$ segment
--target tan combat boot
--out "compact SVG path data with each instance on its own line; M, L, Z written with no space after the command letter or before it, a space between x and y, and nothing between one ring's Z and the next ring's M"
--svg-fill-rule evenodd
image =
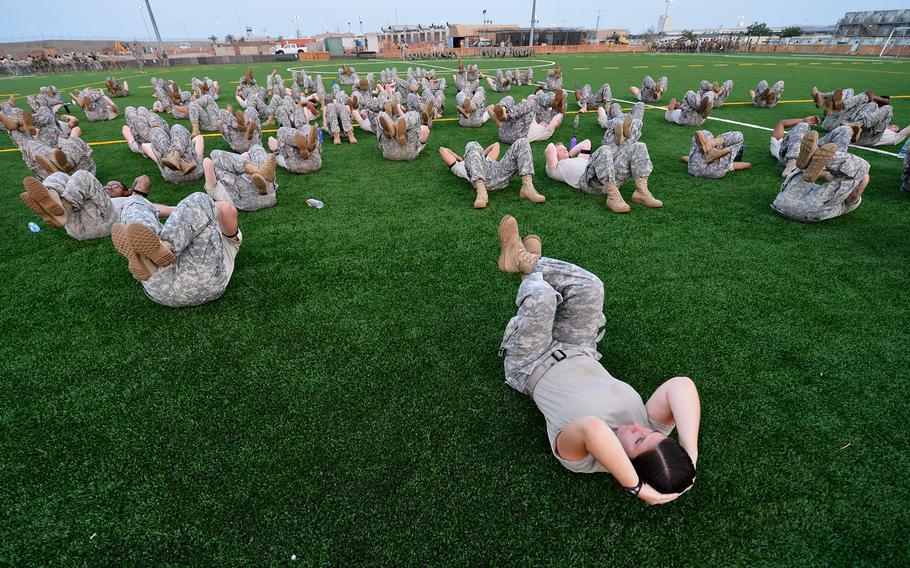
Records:
M793 173L797 170L796 159L788 160L782 173L782 178L787 178Z
M502 218L499 225L498 236L501 247L501 251L498 260L498 267L500 271L507 273L531 274L541 256L532 253L527 250L520 239L517 221L511 216L507 215Z
M161 164L169 169L176 171L181 170L181 158L179 153L177 150L173 150L159 160Z
M697 145L703 154L708 154L714 147L714 139L710 137L703 130L697 130L694 135Z
M706 163L712 163L715 161L732 153L732 148L729 147L725 148L716 148L712 149L705 155L705 159Z
M631 197L631 201L651 208L662 208L663 202L653 197L648 188L648 177L641 177L639 178L635 178L635 189Z
M804 171L808 166L811 158L817 149L818 135L817 131L809 130L801 141L799 153L796 159L796 167Z
M301 134L297 133L294 138L298 153L302 159L308 159L309 155L309 151L308 144L306 138Z
M545 196L539 194L533 184L533 177L530 173L522 176L522 185L519 194L520 198L527 199L534 203L544 203L546 200Z
M815 150L811 157L809 164L805 169L803 179L807 182L815 182L821 175L825 168L837 151L837 146L833 143L827 143Z
M398 144L404 146L407 142L407 124L406 120L403 116L398 119L396 127L396 140Z
M606 185L607 198L605 204L608 209L615 213L628 213L630 209L629 205L625 202L618 189L615 183L611 182Z
M63 227L67 219L65 210L61 200L57 194L48 190L36 177L28 177L23 180L23 185L26 191L19 196L25 204L33 211L43 218L50 225L55 228Z

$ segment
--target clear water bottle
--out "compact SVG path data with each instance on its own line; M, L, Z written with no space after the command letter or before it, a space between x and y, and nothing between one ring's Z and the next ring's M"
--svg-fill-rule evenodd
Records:
M318 140L320 145L322 144L323 140L324 133L322 128L317 128L318 136Z
M317 209L321 209L324 207L324 203L321 201L317 199L313 198L310 198L306 200L307 205L308 205Z
M29 230L33 233L37 233L41 230L40 226L33 222L29 222L27 226Z
M908 151L909 148L910 150L910 139L909 137L902 147L899 152L899 157L903 158L907 155Z
M576 129L579 127L580 120L580 116L581 115L577 114L576 115L573 122L573 128Z

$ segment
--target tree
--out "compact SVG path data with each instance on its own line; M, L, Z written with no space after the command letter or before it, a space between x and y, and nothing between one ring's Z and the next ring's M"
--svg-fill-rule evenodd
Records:
M782 38L787 38L796 37L802 35L802 29L797 26L792 26L783 29L778 35Z
M217 44L218 40L217 36L213 35L212 35L207 38L208 39L214 44Z
M747 31L747 36L757 36L759 37L772 35L772 30L768 27L766 23L762 22L755 22L748 26Z
M231 34L227 34L225 37L225 43L229 44L233 44L235 41L235 37Z
M683 30L682 35L682 37L688 40L693 42L697 40L697 35L691 30Z

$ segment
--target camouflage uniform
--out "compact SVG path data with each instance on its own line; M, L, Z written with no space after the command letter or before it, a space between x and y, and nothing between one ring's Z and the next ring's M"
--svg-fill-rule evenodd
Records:
M832 180L821 184L804 181L802 171L797 169L783 183L780 191L771 206L774 210L788 219L805 222L817 222L846 214L858 207L861 200L848 206L844 201L858 187L869 170L869 163L857 156L838 151L825 168L834 175Z
M255 131L252 139L247 139L245 131L239 129L235 115L224 109L219 111L222 136L234 152L242 153L248 151L253 145L261 145L261 125L258 114L255 109L249 108L244 111L245 120L248 125L251 121L256 124Z
M283 97L286 93L283 79L280 74L277 73L273 74L269 74L267 78L266 89L266 96L274 96L276 93Z
M467 119L460 114L458 116L459 125L467 127L478 127L484 125L486 112L485 108L486 104L485 90L480 86L472 93L468 90L459 91L456 97L456 102L457 106L461 107L466 99L471 99L472 110Z
M203 175L202 158L195 150L189 131L182 124L175 124L170 129L160 128L151 128L151 143L157 158L156 162L162 176L165 180L176 184L199 179ZM196 163L196 168L184 176L180 171L170 169L162 165L160 160L174 150L178 152L183 160Z
M535 112L539 109L539 105L534 98L527 98L516 104L512 96L506 96L498 103L505 109L508 114L508 120L499 127L499 138L502 142L511 144L521 138L526 138L531 124L535 119Z
M259 86L255 78L250 82L246 82L246 75L241 76L238 87L237 96L244 101L248 98L249 94L252 90L259 90Z
M276 109L275 114L276 120L280 127L299 128L303 128L309 124L304 109L300 105L295 103L293 97L289 95L283 98L283 103Z
M556 77L556 69L549 69L546 74L546 79L545 88L548 90L557 90L562 89L563 83L563 79L562 75Z
M606 318L603 313L604 288L601 280L593 274L573 264L542 256L530 275L521 282L516 298L517 314L508 321L499 352L504 358L505 383L523 394L533 395L527 383L534 370L558 349L575 349L598 361L601 357L597 350L597 344L603 337Z
M861 146L874 146L878 141L891 123L893 116L893 108L890 104L879 107L875 102L870 102L860 107L852 118L852 122L862 122L863 124L860 135L856 143Z
M91 156L92 150L81 138L75 137L61 139L57 146L65 155L72 172L84 170L94 174L96 170L96 166ZM55 148L44 144L26 135L20 139L20 151L26 164L36 177L43 179L49 176L39 165L35 159L39 155L49 157ZM11 133L11 136L19 133Z
M782 80L777 82L771 87L771 91L773 98L771 102L766 101L763 96L764 92L769 88L768 82L762 79L759 83L755 91L755 95L753 98L753 102L756 107L769 108L775 107L779 101L784 89L784 81Z
M425 101L433 100L434 104L434 108L439 115L444 114L445 100L445 89L446 83L444 77L436 80L424 78L422 81Z
M802 141L805 136L812 128L806 123L801 123L796 125L786 132L782 140L777 158L781 166L786 166L788 161L797 159ZM842 126L835 129L818 140L818 147L828 143L835 143L839 152L847 152L849 147L853 132L852 129L846 126Z
M656 83L651 76L646 76L643 81L638 97L639 101L651 103L660 101L667 88L668 80L666 76L661 77ZM655 89L658 84L661 88L661 94L659 97Z
M124 88L123 84L118 81L113 76L107 77L107 81L110 81L113 85L114 88L110 90L110 96L113 98L120 98L129 96L129 91Z
M728 171L732 171L734 162L744 140L742 133L737 131L731 131L719 136L724 140L722 148L732 148L730 153L710 163L706 163L706 156L699 147L694 137L689 152L688 172L691 176L715 179L722 178ZM710 131L702 130L708 138L715 137Z
M312 78L308 76L305 70L294 70L292 74L294 85L292 89L295 100L299 100L299 95L305 92L307 93L314 92L316 87L315 83ZM295 85L297 89L293 89Z
M587 110L603 107L609 107L612 102L612 93L609 83L604 83L597 93L592 93L590 84L585 84L581 90L581 96L578 101L579 106L586 104Z
M168 93L166 80L152 77L151 79L151 83L153 87L155 99L159 102L164 112L169 112L173 105L173 101Z
M601 145L607 147L615 156L619 148L616 144L614 125L619 124L623 124L625 120L625 116L620 109L619 115L608 120L605 133ZM632 114L633 118L629 137L623 139L623 143L630 140L634 143L639 141L642 133L643 122L642 119L642 113L636 113L635 106L630 114ZM643 103L635 103L639 105L645 106Z
M128 198L121 211L120 223L139 222L151 228L164 242L169 244L177 259L169 266L157 268L150 278L142 284L148 297L155 302L170 307L180 307L200 305L213 301L222 295L226 289L232 274L230 268L234 265L226 262L225 242L215 209L215 202L205 193L197 192L191 194L180 202L164 224L160 222L155 207L145 198L135 193Z
M86 117L90 121L99 121L112 120L117 117L117 112L113 111L105 99L105 95L102 91L94 89L84 89L79 96L87 100L91 110L87 108L83 109Z
M487 191L507 188L514 176L534 175L533 158L529 142L524 138L519 138L499 160L492 160L484 155L484 148L478 143L474 141L468 143L465 148L464 157L465 171L472 185L478 181L484 181Z
M257 87L256 89L251 89L245 101L245 105L240 105L247 109L252 109L256 111L260 120L267 120L271 112L271 108L266 99L266 94L264 90Z
M630 139L623 142L615 152L611 152L609 148L602 146L595 151L589 158L585 171L579 181L579 189L586 194L597 195L605 195L607 183L613 182L618 188L630 179L644 178L649 176L654 169L645 143L634 141Z
M301 156L296 145L295 136L300 135L305 137L309 134L307 130L284 127L280 127L277 133L278 148L276 152L276 160L278 165L293 173L304 174L318 171L322 165L321 153L322 149L321 143L317 142L316 148L309 153L309 157L305 159Z
M266 161L267 153L261 145L255 145L247 152L248 158L241 154L217 150L213 150L210 155L218 182L224 189L237 209L244 211L254 211L273 206L277 200L276 193L278 186L277 180L267 185L267 195L260 195L250 178L245 175L245 167L248 162L258 166Z
M713 91L713 86L711 82L703 80L700 84L700 90L699 95L704 96L704 94L709 92L714 93L714 108L718 108L722 106L726 99L732 93L733 84L733 80L728 80L721 84L719 92Z
M128 147L135 153L142 154L143 152L141 145L145 143L151 143L151 132L152 128L168 128L166 121L156 114L144 107L137 107L127 106L124 111L126 126L129 127L135 141L136 142Z
M419 114L412 111L404 114L403 117L406 123L406 143L402 146L394 139L387 138L384 131L377 122L374 127L378 134L378 142L384 158L394 161L409 161L414 159L422 152L425 147L425 143L420 142L421 124L421 120ZM385 112L381 112L377 120L381 119ZM398 122L393 119L390 118L394 122Z
M842 125L843 121L851 122L856 114L862 106L871 102L865 94L855 95L853 89L842 89L842 97L843 107L830 114L825 116L820 126L823 131L830 131ZM834 93L826 93L830 96Z
M210 132L219 130L219 108L214 98L210 95L203 95L202 97L190 102L188 110L191 124L197 124L200 130Z
M327 103L324 109L326 124L325 130L332 135L339 134L342 132L346 133L352 131L352 126L350 112L348 106L335 101Z
M537 104L534 110L534 121L539 122L544 122L548 123L554 119L557 115L561 114L561 109L555 109L551 106L557 93L553 92L538 91L534 96L534 100Z
M46 145L55 148L59 145L59 141L61 137L67 137L71 129L66 125L65 131L57 119L53 110L49 107L41 106L37 111L33 113L33 124L37 131L36 139Z
M706 119L701 116L697 111L700 102L703 97L708 97L712 102L715 100L713 91L708 91L701 96L690 90L686 94L680 104L679 111L680 109L679 124L690 126L699 126L704 123Z
M60 198L66 213L64 228L68 235L77 240L85 240L102 238L110 235L112 226L119 221L119 211L98 180L90 172L82 170L71 175L61 172L53 173L42 182L48 190L56 193ZM120 203L127 198L116 198Z
M343 68L338 68L339 83L343 85L351 85L356 83L359 79L358 75L354 72L354 68L348 68L350 72L346 73Z
M502 69L497 69L495 77L492 81L491 88L494 92L509 92L511 89L511 84L505 82L505 78Z

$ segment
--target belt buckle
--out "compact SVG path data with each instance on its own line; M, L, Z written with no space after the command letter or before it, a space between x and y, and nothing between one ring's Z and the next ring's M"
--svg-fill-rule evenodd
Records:
M563 350L559 349L557 349L550 355L558 362L564 360L567 356Z

